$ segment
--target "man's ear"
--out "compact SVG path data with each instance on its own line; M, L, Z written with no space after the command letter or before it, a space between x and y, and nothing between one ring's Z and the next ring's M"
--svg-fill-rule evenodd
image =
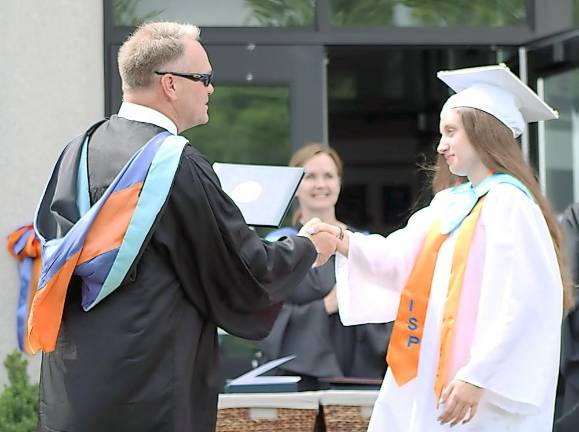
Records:
M175 86L175 80L173 76L169 74L161 75L160 83L163 93L168 99L173 100L177 98Z

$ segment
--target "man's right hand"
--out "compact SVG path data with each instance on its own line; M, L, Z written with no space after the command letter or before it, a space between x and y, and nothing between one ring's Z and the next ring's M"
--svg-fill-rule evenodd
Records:
M320 266L326 263L332 254L333 255L336 251L337 245L339 240L333 235L329 233L325 232L321 232L309 236L310 239L314 244L318 253L318 257L315 262L314 266Z
M338 242L336 246L336 251L343 255L347 257L349 252L349 231L339 226L329 224L325 223L312 219L308 224L308 233L313 236L319 235L323 233L328 233L338 238Z
M338 239L330 233L326 232L317 234L314 235L314 231L313 227L317 224L321 223L320 219L316 218L313 218L306 223L301 229L298 234L298 236L303 236L309 238L313 243L318 253L318 257L313 266L320 266L327 262L330 256L335 253L337 245Z

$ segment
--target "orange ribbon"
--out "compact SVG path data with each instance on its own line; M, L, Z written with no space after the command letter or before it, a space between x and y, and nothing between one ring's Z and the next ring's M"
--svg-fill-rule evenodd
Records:
M25 257L37 258L40 257L41 251L40 241L34 236L33 224L28 224L8 235L8 239L6 247L8 252L13 256L19 260L21 260ZM14 246L27 231L31 231L27 234L27 238L24 246L19 253L15 253Z
M402 385L415 378L417 374L423 331L434 272L440 247L449 235L440 233L440 222L437 220L432 224L401 296L399 308L392 332L386 360L398 385ZM434 389L438 400L448 380L448 372L449 354L452 348L453 333L470 245L475 231L484 199L483 196L478 202L469 215L465 218L460 226L453 256L449 286L446 298L441 332L440 353Z
M8 252L19 261L29 258L33 260L26 302L26 308L27 314L24 323L26 324L29 313L31 309L31 305L38 288L38 282L41 270L41 243L35 235L33 225L28 224L8 235L7 248ZM26 335L26 329L23 329L24 335L23 339L18 341L21 347L27 354L33 354L35 350L31 346ZM20 251L16 252L14 247L24 234L27 236L24 245Z

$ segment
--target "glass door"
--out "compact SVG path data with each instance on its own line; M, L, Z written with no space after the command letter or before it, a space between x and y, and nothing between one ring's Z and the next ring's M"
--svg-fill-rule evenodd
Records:
M535 88L539 96L559 112L559 119L539 123L537 127L532 126L530 137L535 139L534 157L542 189L557 213L561 213L569 204L579 201L579 59L576 54L579 47L579 34L576 29L568 32L535 42L522 48L527 54L527 68L530 86Z
M537 88L539 95L549 104L557 109L559 113L559 119L555 121L549 121L539 125L538 141L539 169L539 176L543 190L558 213L562 212L568 205L579 200L579 67L568 71L537 79Z
M293 151L311 141L326 141L325 84L325 56L322 48L318 46L206 46L214 72L215 91L210 100L209 111L210 120L207 125L194 128L184 133L190 141L212 160L223 162L286 165Z
M209 105L210 123L187 130L184 135L212 161L259 164L287 165L293 151L311 141L326 142L325 81L325 58L323 49L318 46L248 46L206 46L215 75L215 90ZM254 341L234 337L220 330L220 374L223 381L236 377L258 365L261 358Z
M212 161L259 164L287 165L292 152L309 141L326 141L325 84L325 56L322 48L314 46L248 46L206 46L214 72L215 90L209 105L209 123L183 132L190 142ZM257 366L261 357L254 341L233 337L220 329L219 333L220 351L220 371L222 382L240 375Z

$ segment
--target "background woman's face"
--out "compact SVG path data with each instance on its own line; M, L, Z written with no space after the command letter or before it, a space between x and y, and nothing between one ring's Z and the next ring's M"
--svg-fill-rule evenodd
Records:
M301 208L311 211L322 211L335 206L339 195L341 182L336 165L331 157L324 153L319 153L307 161L304 165L305 174L296 194Z

